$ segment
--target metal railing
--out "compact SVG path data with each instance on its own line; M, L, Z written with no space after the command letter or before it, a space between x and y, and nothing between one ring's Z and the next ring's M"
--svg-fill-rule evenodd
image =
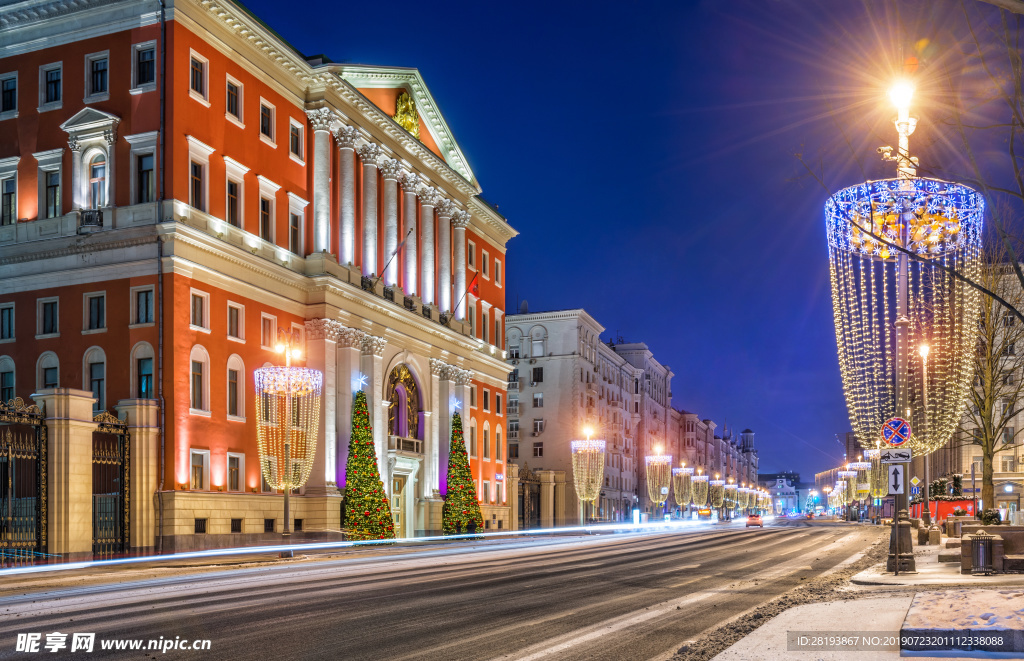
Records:
M81 211L80 220L80 227L103 227L103 213L102 209L87 209Z
M361 288L365 291L373 293L374 291L374 278L364 275L361 278Z
M395 303L395 292L393 288L385 286L383 291L383 295L385 299Z
M418 454L423 454L422 449L422 440L395 436L388 436L388 449L392 451L403 452Z

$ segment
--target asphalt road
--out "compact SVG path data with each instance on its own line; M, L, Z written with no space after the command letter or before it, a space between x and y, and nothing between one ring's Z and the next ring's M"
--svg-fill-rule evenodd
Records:
M638 660L663 658L701 632L774 597L852 557L878 536L872 528L829 523L808 522L762 529L722 528L683 532L550 537L525 540L451 543L409 550L198 573L187 569L142 579L125 573L123 581L44 588L0 596L0 658L225 659L377 659L396 660L579 659ZM71 642L56 654L45 651L46 633L96 633L94 652L70 652ZM210 640L210 650L144 650L149 640ZM104 651L100 645L115 638L142 640L143 651ZM42 633L39 653L16 652L18 633Z

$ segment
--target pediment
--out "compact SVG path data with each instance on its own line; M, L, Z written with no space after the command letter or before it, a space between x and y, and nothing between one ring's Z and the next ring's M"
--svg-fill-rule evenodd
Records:
M120 121L120 118L112 114L90 107L85 107L62 124L60 128L69 134L76 135L114 129Z

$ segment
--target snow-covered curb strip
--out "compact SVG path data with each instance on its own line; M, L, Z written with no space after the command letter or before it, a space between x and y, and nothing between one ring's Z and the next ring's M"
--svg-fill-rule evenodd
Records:
M978 653L1024 653L1024 589L980 590L975 588L937 592L921 592L916 595L901 629L901 649L906 652L948 652L952 651Z

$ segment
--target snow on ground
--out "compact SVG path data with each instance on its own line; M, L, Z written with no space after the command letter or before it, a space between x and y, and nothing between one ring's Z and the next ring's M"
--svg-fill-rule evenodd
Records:
M1015 630L1024 631L1024 589L983 590L973 589L918 592L903 624L903 631L928 629L951 630L956 629L977 631L992 630Z

